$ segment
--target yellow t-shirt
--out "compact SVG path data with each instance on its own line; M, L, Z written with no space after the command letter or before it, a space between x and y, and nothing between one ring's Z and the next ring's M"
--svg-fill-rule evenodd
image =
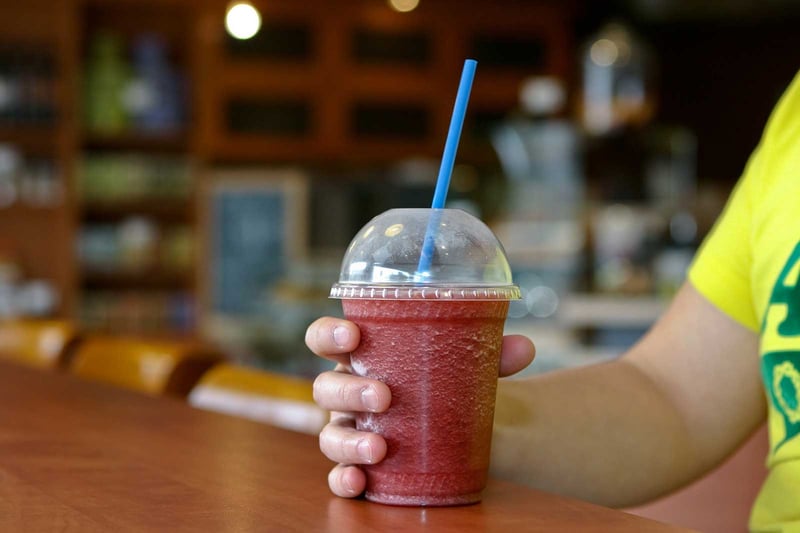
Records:
M722 215L701 248L689 272L689 279L696 289L721 310L745 326L760 333L761 372L769 407L768 420L770 440L770 451L767 461L770 472L751 512L750 529L757 532L800 532L800 276L800 115L800 72L773 112L760 143L753 154Z

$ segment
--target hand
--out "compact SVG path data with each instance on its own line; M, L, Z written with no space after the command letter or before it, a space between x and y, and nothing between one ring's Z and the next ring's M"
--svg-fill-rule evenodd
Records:
M330 472L328 480L331 491L340 497L356 497L364 491L366 483L365 473L356 465L377 463L383 459L386 453L386 443L380 435L355 430L354 412L383 412L391 405L391 393L388 387L382 382L352 375L349 354L356 349L360 341L360 331L354 323L340 319L325 317L317 320L308 327L304 341L314 353L337 363L335 370L320 374L314 382L314 399L319 406L331 412L331 419L320 434L320 449L330 459L338 463ZM533 360L535 353L534 344L527 338L518 334L504 337L500 367L500 377L511 375L523 369Z

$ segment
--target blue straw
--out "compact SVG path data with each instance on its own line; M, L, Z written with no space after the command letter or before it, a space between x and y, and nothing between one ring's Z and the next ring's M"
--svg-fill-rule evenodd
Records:
M477 61L470 59L466 59L464 65L444 149L431 208L436 209L444 208L462 129L475 73Z
M467 59L464 64L445 145L431 207L434 211L429 221L417 270L417 278L419 279L429 273L435 247L435 239L442 214L440 210L444 208L461 133L477 64L475 60Z

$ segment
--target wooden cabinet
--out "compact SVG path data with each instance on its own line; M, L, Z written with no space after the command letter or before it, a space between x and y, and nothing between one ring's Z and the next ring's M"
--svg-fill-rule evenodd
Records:
M569 81L572 52L570 8L551 2L483 2L475 6L447 0L423 3L411 13L394 13L383 1L339 0L334 4L313 0L306 2L255 2L267 21L256 39L242 43L226 36L221 27L225 2L211 2L203 15L203 29L199 45L199 122L201 151L214 161L256 160L263 161L374 163L415 155L438 157L443 147L463 60L471 56L479 61L461 156L466 159L486 160L489 156L484 138L487 124L503 116L516 106L520 81L531 75L554 75Z

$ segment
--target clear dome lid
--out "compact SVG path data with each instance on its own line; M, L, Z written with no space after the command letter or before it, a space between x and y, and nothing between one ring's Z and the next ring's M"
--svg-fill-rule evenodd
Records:
M510 269L503 246L484 223L470 214L458 209L392 209L379 215L366 224L352 240L343 260L338 283L334 284L330 294L332 298L399 299L417 299L421 298L474 300L491 299L519 299L519 289L513 283Z

